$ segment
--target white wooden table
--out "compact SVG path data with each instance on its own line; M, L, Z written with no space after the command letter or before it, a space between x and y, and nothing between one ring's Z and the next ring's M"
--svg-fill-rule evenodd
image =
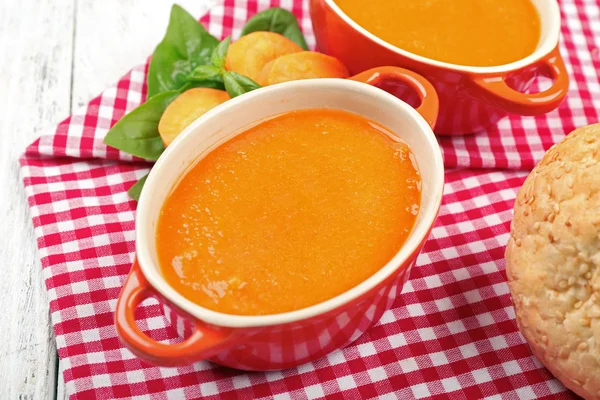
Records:
M167 25L171 1L163 0L0 0L0 188L0 261L2 270L0 282L0 399L27 399L66 398L50 322L48 305L30 217L19 173L18 158L26 146L45 130L51 128L150 54L163 35ZM219 0L177 0L180 4L197 18Z

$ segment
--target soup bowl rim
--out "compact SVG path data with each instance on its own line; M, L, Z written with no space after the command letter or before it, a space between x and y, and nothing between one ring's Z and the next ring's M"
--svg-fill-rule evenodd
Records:
M201 321L217 326L236 328L242 328L279 325L309 319L340 307L371 291L401 267L408 268L407 264L418 252L432 228L440 208L444 181L444 170L441 151L431 128L422 116L411 106L387 92L364 83L341 79L308 79L299 81L288 82L262 88L232 99L212 109L197 119L185 129L165 151L158 160L149 174L138 203L135 227L135 236L136 256L143 274L153 288L169 302ZM209 124L223 113L259 101L262 96L281 96L304 87L317 91L331 88L341 90L358 90L366 96L370 96L376 101L394 102L394 106L402 108L418 125L426 139L427 149L413 149L413 152L431 152L434 165L432 169L434 180L431 184L434 206L419 217L424 220L417 224L401 248L382 268L356 286L332 298L308 307L284 313L252 316L228 314L211 310L194 303L175 290L166 280L160 271L160 266L155 264L151 252L151 246L146 242L147 230L155 231L147 215L151 215L151 198L155 195L157 179L163 178L169 162L177 157L186 144L186 138L199 131L202 126ZM169 186L173 188L180 176L171 173ZM310 107L297 107L305 110Z
M322 0L328 6L342 19L355 30L372 41L389 50L403 56L425 64L444 69L457 71L472 74L497 74L521 69L531 65L554 50L558 44L561 24L560 9L556 0L546 0L548 3L550 14L549 20L543 20L540 16L540 24L547 24L550 29L543 42L538 46L534 52L527 56L511 63L494 66L471 66L451 63L440 61L419 55L400 48L380 38L358 24L351 18L336 4L334 0Z

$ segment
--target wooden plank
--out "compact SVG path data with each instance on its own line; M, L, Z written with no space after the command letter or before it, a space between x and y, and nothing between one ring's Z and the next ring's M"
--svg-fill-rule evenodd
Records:
M58 400L68 400L68 397L64 381L63 368L60 368L65 365L63 364L57 359L58 366L57 369L56 393L55 399Z
M46 399L54 396L56 386L56 349L49 320L48 304L38 259L29 210L19 174L18 158L26 146L44 130L50 128L69 114L70 98L73 13L73 2L40 2L36 0L0 0L0 53L2 57L0 64L0 109L2 113L0 120L0 186L4 188L0 197L0 213L3 221L0 225L2 272L0 283L0 302L3 316L0 328L0 399Z
M76 4L76 15L73 68L72 111L83 105L109 85L115 82L132 67L143 62L152 52L164 34L168 23L170 8L174 1L154 0L133 0L125 2L121 0L105 0L100 2L95 0L78 0ZM218 0L180 0L176 2L197 18L207 11L210 6L218 2ZM67 395L61 374L58 376L57 399L66 399Z

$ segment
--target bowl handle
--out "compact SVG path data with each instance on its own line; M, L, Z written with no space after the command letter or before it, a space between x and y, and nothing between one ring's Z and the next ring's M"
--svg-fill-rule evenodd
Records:
M350 79L372 85L377 85L386 81L396 81L407 85L416 92L421 101L421 105L415 109L426 121L433 129L438 115L439 103L437 93L431 83L426 79L420 75L411 71L397 67L377 67L362 72L349 78Z
M472 80L476 87L481 90L485 99L491 103L497 105L504 110L509 113L521 115L537 115L546 113L558 107L568 92L569 82L568 74L557 46L553 51L538 61L538 67L546 68L550 76L554 81L551 87L542 92L536 93L522 93L512 88L506 83L507 73L499 75L490 75L474 78Z
M172 344L166 344L158 342L149 337L139 329L135 321L134 313L137 306L146 298L157 295L154 288L148 283L141 270L136 258L118 299L115 317L115 323L118 334L124 344L138 357L153 364L163 366L170 366L187 365L208 358L229 345L233 329L218 329L209 327L199 321L195 321L192 334L180 343Z

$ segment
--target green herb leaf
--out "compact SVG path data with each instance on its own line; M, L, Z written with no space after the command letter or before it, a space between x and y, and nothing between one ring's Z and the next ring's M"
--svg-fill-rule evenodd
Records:
M231 40L231 36L229 36L220 42L213 52L211 56L211 61L214 66L220 68L225 66L226 57Z
M229 72L235 79L239 85L243 88L245 92L248 92L262 87L257 83L251 79L245 76L235 72L231 71L232 72Z
M262 87L249 78L234 72L222 70L222 74L225 87L226 90L230 96L232 98L236 97L252 90Z
M113 147L135 156L150 160L156 160L162 153L165 147L158 131L158 123L168 105L183 92L191 88L198 87L208 87L223 90L225 85L219 80L204 80L206 81L191 82L184 85L181 89L164 92L154 96L119 120L109 131L104 139L104 143L109 146Z
M148 176L148 174L147 174L141 178L133 185L129 188L127 192L128 194L133 200L138 201L140 197L142 189Z
M297 21L294 15L288 11L278 7L274 7L258 13L247 22L242 31L242 36L257 31L268 31L278 33L293 41L305 50L309 50L307 44Z
M170 21L165 36L162 41L156 48L151 59L148 75L148 98L151 98L159 93L180 88L187 82L188 77L197 66L209 64L212 53L218 43L217 39L210 35L198 21L178 5L174 5L171 10Z
M173 90L158 94L126 115L113 126L104 138L104 143L110 146L139 157L150 160L156 160L164 150L164 144L158 132L158 124L163 113L166 108L174 99L180 95L180 90Z
M245 93L242 87L236 80L230 72L223 71L223 79L226 91L227 91L231 98L233 98Z
M188 89L201 87L207 88L211 88L221 90L225 90L223 81L219 71L219 75L214 76L210 78L204 79L198 79L190 78L189 82L184 85L178 92L182 93Z
M211 65L202 65L197 67L196 67L189 77L190 80L200 80L200 81L204 80L213 79L222 80L220 74L220 70L218 67Z

